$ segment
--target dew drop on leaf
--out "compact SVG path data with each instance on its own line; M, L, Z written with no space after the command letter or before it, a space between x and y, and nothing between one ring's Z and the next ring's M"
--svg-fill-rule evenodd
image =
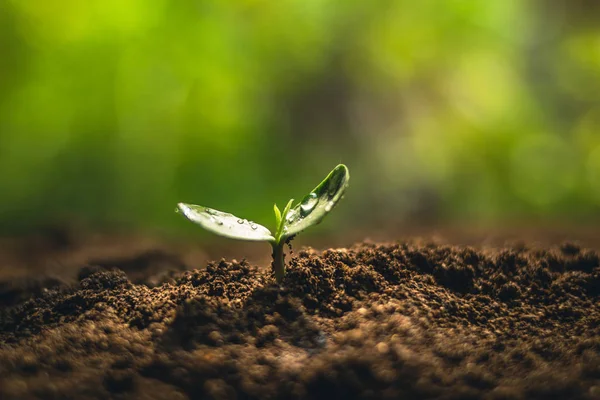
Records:
M339 186L339 182L333 181L332 180L329 184L327 194L329 198L333 198L336 194L338 191Z
M301 205L301 210L303 215L306 215L312 211L315 207L318 202L318 198L316 193L312 192L306 198Z
M243 219L238 219L237 222L239 224L243 224L245 220Z
M288 223L292 223L296 218L296 210L293 210L293 209L289 211L286 217L287 224Z

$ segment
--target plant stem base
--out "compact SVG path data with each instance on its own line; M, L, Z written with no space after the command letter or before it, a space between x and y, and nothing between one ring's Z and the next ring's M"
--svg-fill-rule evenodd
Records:
M273 248L272 259L273 257L272 266L275 277L278 283L282 281L285 274L285 262L284 247L284 243L282 242L278 244L273 244Z

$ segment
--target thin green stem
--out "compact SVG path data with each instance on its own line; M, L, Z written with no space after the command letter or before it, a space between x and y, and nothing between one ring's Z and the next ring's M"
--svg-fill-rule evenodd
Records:
M284 247L285 241L280 241L282 242L276 243L272 242L273 251L272 256L273 260L272 262L272 266L276 280L280 284L285 274L285 262Z

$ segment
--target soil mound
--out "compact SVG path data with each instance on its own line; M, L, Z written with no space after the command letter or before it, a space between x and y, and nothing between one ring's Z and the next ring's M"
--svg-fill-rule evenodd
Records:
M600 265L598 253L569 244L547 250L520 248L481 251L471 248L416 243L362 244L346 249L302 250L290 261L284 283L277 285L269 272L238 261L211 263L205 269L183 272L178 259L150 253L141 261L116 260L82 268L75 283L44 277L0 285L0 399L128 398L211 399L394 399L403 398L452 399L600 399ZM171 273L145 265L171 264Z

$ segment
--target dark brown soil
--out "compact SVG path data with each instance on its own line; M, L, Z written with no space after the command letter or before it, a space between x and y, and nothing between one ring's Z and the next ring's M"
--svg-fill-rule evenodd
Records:
M0 399L98 399L121 398L160 399L417 399L600 399L600 270L598 253L569 244L547 250L533 250L522 246L488 251L420 243L383 245L365 244L318 253L309 249L295 253L282 286L276 285L270 274L244 262L222 261L192 272L175 256L158 251L136 257L97 261L80 269L77 282L41 275L0 281Z

